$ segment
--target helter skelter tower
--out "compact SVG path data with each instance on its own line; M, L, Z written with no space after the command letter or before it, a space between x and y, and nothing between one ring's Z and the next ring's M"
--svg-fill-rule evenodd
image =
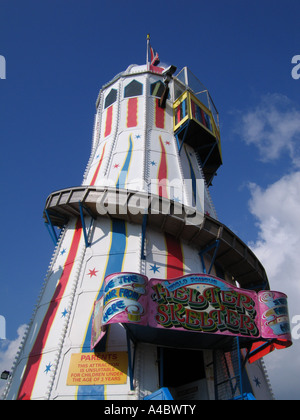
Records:
M290 342L286 295L270 291L265 270L250 249L218 219L210 197L209 189L222 160L218 114L208 91L186 67L175 76L175 67L158 67L153 54L151 64L130 66L101 88L97 101L91 154L81 187L63 189L51 194L45 203L44 218L56 245L47 276L31 321L16 359L5 393L5 399L213 399L247 398L270 399L272 395L260 356L274 349L289 346Z

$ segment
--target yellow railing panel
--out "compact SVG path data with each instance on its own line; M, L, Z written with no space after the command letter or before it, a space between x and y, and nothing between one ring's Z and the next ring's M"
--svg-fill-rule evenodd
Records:
M220 139L220 133L212 114L212 112L193 94L187 90L181 94L181 96L173 103L173 112L174 132L184 124L189 119L194 121L210 133L217 139L219 151L222 160L221 142Z

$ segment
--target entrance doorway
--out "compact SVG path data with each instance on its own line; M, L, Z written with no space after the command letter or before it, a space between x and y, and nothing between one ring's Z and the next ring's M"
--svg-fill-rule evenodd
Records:
M179 400L192 399L199 400L204 400L208 398L203 352L198 350L170 348L158 347L160 387L167 387L171 393L174 399Z

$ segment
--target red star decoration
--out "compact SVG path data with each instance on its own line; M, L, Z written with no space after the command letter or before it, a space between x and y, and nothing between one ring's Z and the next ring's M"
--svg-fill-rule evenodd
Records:
M166 145L170 145L171 144L170 141L166 141Z
M116 164L115 163L114 168L119 168L120 164Z
M90 273L86 274L90 276L91 279L94 275L95 277L97 272L99 272L95 270L95 267L93 270L89 270L89 272Z

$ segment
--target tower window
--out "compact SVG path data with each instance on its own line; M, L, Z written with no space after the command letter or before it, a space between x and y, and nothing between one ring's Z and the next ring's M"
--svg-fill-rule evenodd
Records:
M116 101L117 97L117 90L115 89L111 89L110 93L107 96L105 100L104 109L108 108L111 105Z
M152 96L159 97L159 99L162 95L164 91L165 86L164 85L161 81L154 82L156 83L151 84L150 89L150 93Z
M128 84L125 88L124 93L124 97L133 97L142 95L143 91L143 85L137 81L135 80L134 80Z

